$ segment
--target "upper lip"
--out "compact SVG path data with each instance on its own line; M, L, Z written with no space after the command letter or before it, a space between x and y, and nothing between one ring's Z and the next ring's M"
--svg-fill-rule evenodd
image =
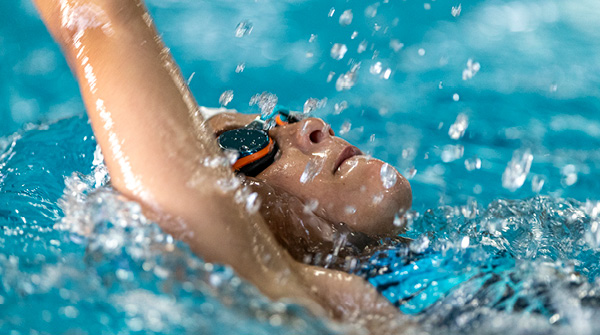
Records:
M343 162L350 158L358 155L362 155L362 153L357 147L353 146L346 146L341 152L337 159L333 170L334 175Z

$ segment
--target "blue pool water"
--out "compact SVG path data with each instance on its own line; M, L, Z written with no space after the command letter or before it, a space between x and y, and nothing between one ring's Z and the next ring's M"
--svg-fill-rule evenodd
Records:
M416 240L410 247L399 246L400 262L415 283L403 280L399 289L412 297L402 308L422 311L415 316L423 326L455 332L503 333L507 328L516 333L594 333L597 327L598 253L600 238L597 201L600 133L600 82L598 1L472 1L468 3L432 1L239 1L151 0L148 6L200 104L217 107L221 93L233 89L234 97L228 107L247 110L251 96L267 90L277 95L280 103L300 110L308 98L328 99L325 107L313 113L331 123L336 132L374 156L388 161L409 177L414 191L414 218L406 235ZM136 205L127 203L107 187L102 163L94 162L95 144L76 85L66 65L28 0L0 2L0 152L0 330L21 333L78 333L182 333L194 331L218 333L226 327L233 333L336 333L345 331L296 307L268 302L226 268L206 264L153 225L145 225ZM337 79L360 63L356 81L349 90L336 91ZM235 37L236 26L244 20L253 25L250 35ZM345 44L348 50L340 61L330 56L334 43ZM340 25L340 14L349 9L354 15L350 25ZM460 285L443 285L444 279L461 278ZM497 296L504 290L514 291L503 300ZM185 276L174 276L174 269L183 269Z

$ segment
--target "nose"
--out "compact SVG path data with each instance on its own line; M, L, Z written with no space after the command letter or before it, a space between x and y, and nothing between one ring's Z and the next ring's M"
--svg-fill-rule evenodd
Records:
M296 143L300 148L308 151L312 151L322 143L333 136L334 136L334 133L330 126L322 120L317 118L308 118L296 124L294 138Z
M286 142L306 153L314 152L314 150L318 150L326 141L335 135L330 126L322 120L317 118L308 118L298 122L281 127L277 127L271 130L270 134L277 140L280 146L285 144L280 142Z

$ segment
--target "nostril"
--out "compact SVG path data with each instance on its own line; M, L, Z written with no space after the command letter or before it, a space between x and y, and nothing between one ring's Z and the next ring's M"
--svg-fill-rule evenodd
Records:
M311 142L315 143L319 143L324 139L325 135L321 130L316 130L312 132L309 135Z

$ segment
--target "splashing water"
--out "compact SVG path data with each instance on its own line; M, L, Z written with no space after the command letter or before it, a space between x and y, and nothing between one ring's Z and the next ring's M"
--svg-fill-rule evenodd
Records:
M257 104L261 111L261 117L266 119L272 114L274 109L278 102L277 96L271 93L267 92L262 92L264 93L254 95L251 99L249 103L250 107Z
M531 164L533 160L533 156L528 148L522 152L518 151L514 152L513 156L511 160L508 164L502 176L502 184L504 188L514 191L520 188L524 183L530 170Z

